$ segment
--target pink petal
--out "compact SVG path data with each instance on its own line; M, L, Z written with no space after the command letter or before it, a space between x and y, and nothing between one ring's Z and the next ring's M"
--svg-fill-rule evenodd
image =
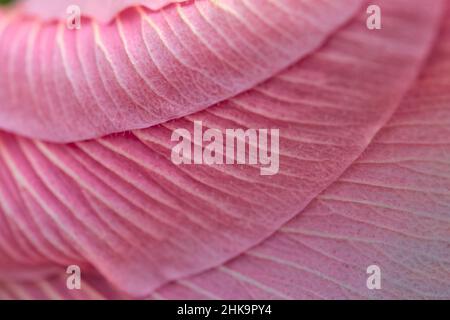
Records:
M217 266L258 244L276 231L340 176L361 153L392 114L415 77L429 50L436 34L443 2L435 1L432 6L422 1L385 1L380 4L384 9L384 29L370 35L365 26L366 12L333 37L325 47L281 74L252 90L202 112L147 129L69 145L60 145L31 140L4 133L0 139L0 185L1 215L12 227L0 234L4 239L0 243L0 271L6 263L16 262L18 266L66 265L68 261L91 264L115 286L136 296L144 296L165 283ZM280 174L268 177L259 175L259 168L238 166L175 166L170 160L170 136L173 129L185 127L192 131L193 120L202 120L206 126L220 129L242 127L261 128L280 127ZM15 257L7 253L10 246L20 248ZM403 30L415 30L414 35Z
M180 3L188 1L186 0L100 0L102 1L94 0L24 0L23 3L24 12L28 14L39 16L42 19L50 19L65 20L67 16L66 10L70 6L78 6L81 10L82 14L101 22L110 22L119 12L124 10L129 7L136 6L143 6L154 11L160 10L164 7L174 3Z
M450 152L450 110L448 89L450 69L450 10L447 10L445 23L430 62L415 86L408 94L393 117L375 138L363 155L333 184L322 193L304 210L266 241L219 268L182 280L154 293L151 297L161 299L328 299L450 299L450 259L449 250L450 228ZM381 290L369 290L366 286L366 268L371 265L379 265L382 274Z
M66 284L67 276L64 269L60 267L60 274L57 276L52 276L44 280L39 280L24 282L5 282L0 284L0 300L103 300L112 299L117 300L122 299L129 299L129 297L119 293L111 288L109 284L103 279L97 275L89 274L83 274L82 279L81 290L68 290Z
M0 14L0 57L7 67L0 79L0 128L26 136L57 142L72 142L127 130L147 127L196 112L252 88L316 49L333 32L355 14L362 0L327 0L312 6L310 1L280 1L274 2L221 0L216 6L204 1L195 1L185 5L171 6L155 12L138 7L133 7L119 15L112 24L102 25L90 20L83 20L81 31L67 30L64 23L43 23L38 19L25 19L20 12Z

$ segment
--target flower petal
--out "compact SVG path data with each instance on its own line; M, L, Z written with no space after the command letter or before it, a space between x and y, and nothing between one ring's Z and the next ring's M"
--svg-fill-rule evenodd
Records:
M365 153L331 186L322 193L304 210L266 241L224 266L178 282L155 292L151 297L162 299L270 299L290 298L307 299L450 299L450 258L449 251L450 229L450 107L449 103L450 47L450 10L447 10L447 18L436 48L428 65L420 79L403 101L398 111L376 137ZM381 290L369 290L365 284L369 275L365 272L369 265L379 265L381 273Z
M276 231L340 176L345 169L358 157L389 118L414 79L432 44L437 31L443 2L435 0L433 7L421 0L399 0L394 2L386 0L381 2L384 9L384 28L375 34L365 28L365 11L347 27L334 36L325 47L278 76L246 93L199 113L143 130L69 145L51 144L3 133L0 138L0 215L13 230L6 229L0 242L0 269L13 260L22 267L50 264L65 265L70 261L94 266L114 285L136 296L144 296L167 282L217 266L258 244ZM280 173L273 176L260 176L258 166L175 166L170 160L170 138L173 128L187 128L191 133L194 120L202 120L205 126L224 130L228 128L280 128ZM13 255L6 252L13 243L21 249ZM416 30L413 35L405 30Z
M157 11L170 4L186 2L188 0L104 0L100 1L92 0L24 0L22 5L25 13L32 15L35 15L42 19L46 19L50 20L54 19L59 20L65 20L67 16L66 10L71 6L78 6L84 16L91 17L98 21L106 23L111 21L117 14L126 9L133 6L143 6L154 11Z
M316 49L332 33L355 14L362 0L326 0L311 6L311 1L291 1L263 2L256 0L222 0L214 5L208 1L192 1L185 5L174 5L155 12L138 7L133 7L120 14L112 23L104 25L92 20L83 20L81 30L68 30L63 22L43 22L38 19L24 19L20 11L0 14L0 56L7 66L0 78L0 128L29 137L58 142L71 142L139 128L144 128L196 112L252 88Z
M58 276L51 276L44 280L40 280L21 282L13 282L11 281L0 283L0 300L105 300L109 299L118 300L122 300L129 299L129 297L119 293L115 290L111 288L109 284L103 279L97 275L83 273L81 286L80 290L68 290L66 283L67 279L67 274L65 274L65 270L60 268L60 272Z

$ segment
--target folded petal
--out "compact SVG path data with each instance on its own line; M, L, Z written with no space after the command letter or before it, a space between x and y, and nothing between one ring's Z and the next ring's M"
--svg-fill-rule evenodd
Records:
M410 91L393 117L377 136L366 151L339 179L322 193L304 210L266 241L229 263L200 275L179 281L154 293L151 297L161 299L409 299L450 299L450 108L450 76L450 11L447 11L447 18L431 59L415 87ZM366 284L369 276L366 269L373 264L379 267L381 278L381 290L369 290Z
M99 24L97 20L83 19L80 30L68 30L64 22L45 22L38 18L25 18L20 8L12 12L0 13L0 57L6 66L0 78L0 128L26 136L57 142L71 142L139 128L144 128L196 112L254 87L319 47L330 34L353 16L361 4L362 0L292 1L224 0L213 2L202 0L170 6L154 12L135 6L119 14L110 24Z
M11 261L21 268L43 266L77 264L95 267L115 286L136 296L144 296L166 283L219 265L261 242L307 206L310 201L339 177L360 154L390 117L416 76L432 44L438 29L443 2L437 0L431 5L422 1L380 1L384 11L384 28L376 32L369 31L365 24L365 11L349 25L334 36L324 48L267 82L239 96L201 112L146 129L68 145L53 144L2 133L0 139L0 218L4 220L0 244L0 277L4 268L10 270ZM280 129L279 174L271 176L260 176L259 166L204 166L175 165L171 160L171 134L174 129L185 128L192 134L194 121L202 121L205 127L216 128L222 132L227 128L276 128Z

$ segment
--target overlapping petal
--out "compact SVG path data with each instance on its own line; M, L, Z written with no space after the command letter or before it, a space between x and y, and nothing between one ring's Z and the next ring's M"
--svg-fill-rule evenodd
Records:
M0 128L26 136L57 142L71 142L139 128L144 128L193 113L250 89L319 47L329 35L353 16L361 4L362 0L293 1L223 0L216 2L200 0L166 7L156 12L134 5L118 15L111 23L102 24L95 20L83 19L80 30L68 30L64 21L50 22L37 18L25 18L20 9L0 14L0 56L6 67L0 80Z
M76 263L88 267L93 266L115 286L134 295L143 296L171 280L176 280L221 264L263 241L301 211L319 194L337 179L360 155L392 115L422 66L437 34L444 1L436 1L431 5L422 1L381 1L385 18L383 30L372 32L365 27L365 12L338 33L321 49L270 80L248 91L203 111L146 129L67 145L53 144L2 133L0 141L0 187L2 231L0 270L10 270L12 265L33 269ZM222 130L226 128L280 128L280 171L278 175L261 177L257 167L233 166L175 166L170 160L170 136L173 129L185 128L191 131L194 120L202 120L205 126ZM296 257L300 246L287 246L284 250ZM219 287L223 296L230 287ZM313 278L309 286L322 284ZM276 289L288 298L289 292ZM81 132L97 132L85 127ZM65 140L60 135L55 140Z
M165 287L151 295L155 299L265 299L269 298L340 299L450 299L450 257L449 252L450 230L450 98L449 84L450 66L450 9L447 16L430 61L413 89L409 92L388 124L380 131L364 154L332 185L322 193L304 210L269 239L226 265ZM378 265L381 271L381 290L367 290L367 266Z

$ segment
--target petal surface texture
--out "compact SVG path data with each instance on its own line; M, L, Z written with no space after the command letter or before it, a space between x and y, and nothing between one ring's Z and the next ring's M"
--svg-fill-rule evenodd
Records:
M103 24L96 20L82 19L80 30L67 28L65 21L50 22L37 18L25 18L21 10L10 10L0 15L0 56L7 66L0 80L0 128L26 136L56 142L72 142L106 135L111 133L147 127L196 112L252 88L318 48L330 34L353 16L361 4L362 0L293 1L226 0L216 1L199 0L181 4L174 4L154 12L135 5L120 13L111 23Z
M151 297L155 299L385 299L450 299L450 256L449 252L450 230L450 46L450 10L447 10L446 19L430 61L413 89L409 92L392 118L378 134L363 155L334 183L322 193L304 210L266 241L229 263L195 277L181 280L154 293ZM366 281L369 276L366 271L370 265L378 265L382 274L381 290L367 290Z
M432 5L421 0L378 1L383 9L384 26L375 33L366 28L366 13L363 9L352 22L334 34L324 47L258 86L202 111L148 128L65 145L24 138L5 132L0 137L0 275L16 270L18 279L29 269L45 271L53 267L74 264L95 268L114 286L134 296L146 296L166 283L216 267L254 247L275 233L278 240L279 229L296 230L296 225L283 226L304 209L322 205L323 200L315 198L328 187L335 190L337 180L357 159L392 116L416 78L431 49L439 30L444 1L434 1ZM206 128L216 128L222 132L227 128L280 128L279 174L262 177L258 166L176 166L170 160L172 130L184 128L192 134L194 121L201 121ZM348 188L354 188L354 192L331 194L338 199L325 205L326 213L301 214L298 219L306 219L305 227L325 228L323 232L331 232L333 226L340 232L374 231L366 225L345 227L347 223L364 215L351 200L364 188L377 187L370 177L382 179L383 165L377 175L376 166L369 175L349 176ZM229 279L218 294L225 295L242 282L227 276L241 274L243 269L234 274L228 266L215 271ZM279 254L291 254L290 259L300 259L309 253L301 243L277 249ZM265 268L254 264L251 272L246 259L263 259L245 256L233 262L255 276L265 276ZM342 199L349 199L348 218L333 213ZM406 183L406 178L393 173L381 183ZM383 199L391 206L405 198L390 195ZM294 279L319 286L320 281L311 277ZM286 297L303 295L301 291L290 292L277 288ZM388 161L393 154L392 150L382 153ZM273 256L264 252L266 245L255 254ZM331 238L329 248L341 243ZM368 202L382 200L381 194L379 199L363 199ZM175 295L178 289L164 289ZM404 221L404 228L415 226ZM268 268L277 261L263 264ZM442 193L446 186L442 176ZM333 287L329 294L338 295ZM378 218L379 223L391 221ZM412 219L421 217L410 213ZM365 196L378 196L376 192Z

